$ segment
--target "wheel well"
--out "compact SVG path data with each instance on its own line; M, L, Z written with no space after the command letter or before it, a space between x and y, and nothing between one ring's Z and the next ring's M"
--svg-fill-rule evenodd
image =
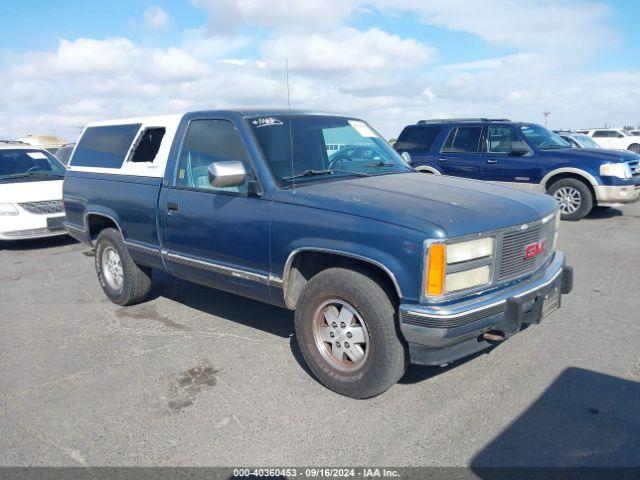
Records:
M301 293L307 282L315 275L326 269L337 267L352 269L370 277L383 287L393 302L397 302L399 298L398 288L387 271L379 266L364 260L343 255L336 253L307 251L298 253L294 258L288 272L285 272L284 285L286 305L290 308L295 309Z
M109 228L114 228L119 230L118 226L114 220L106 216L98 214L91 214L86 216L86 227L89 233L89 237L92 241L96 239L102 230Z
M440 175L441 173L434 168L433 167L421 166L417 166L419 167L415 167L415 170L419 172L424 173Z
M593 200L595 203L596 198L594 189L591 183L584 177L578 174L569 172L564 172L555 175L551 177L546 181L545 186L545 191L548 192L551 186L556 182L563 179L571 178L580 181L586 185L589 189L592 195Z

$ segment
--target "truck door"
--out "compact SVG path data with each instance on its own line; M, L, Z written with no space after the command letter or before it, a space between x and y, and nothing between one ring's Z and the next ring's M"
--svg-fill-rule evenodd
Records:
M269 246L268 237L270 202L252 193L249 187L249 177L242 186L214 188L209 181L208 168L212 162L234 160L243 162L247 171L252 172L251 161L241 137L231 121L223 119L202 119L190 121L180 152L175 175L168 188L163 188L159 204L164 210L165 232L164 258L167 268L173 275L210 286L260 299L268 299Z
M484 157L486 173L486 179L490 181L510 184L528 189L531 185L540 181L540 170L536 153L524 140L519 132L510 125L491 125L487 127L486 150Z
M483 127L480 125L472 126L460 126L452 129L436 158L436 164L443 174L460 177L484 180L484 169L481 146L482 148Z

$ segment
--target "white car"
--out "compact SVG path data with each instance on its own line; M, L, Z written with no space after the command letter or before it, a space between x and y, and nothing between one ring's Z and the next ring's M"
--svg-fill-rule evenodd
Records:
M64 166L50 153L40 148L14 142L2 142L0 146L0 241L40 238L67 234L63 224L65 218L62 197L62 186L66 171Z
M578 132L586 134L592 138L599 145L603 148L614 149L629 150L635 153L640 153L640 138L636 136L631 135L622 129L604 129L597 129L581 130Z

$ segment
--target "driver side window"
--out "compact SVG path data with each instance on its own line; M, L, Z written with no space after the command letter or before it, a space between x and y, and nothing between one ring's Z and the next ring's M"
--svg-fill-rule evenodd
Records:
M528 150L527 144L520 139L514 129L509 127L491 126L488 129L487 144L488 142L488 152L493 153L500 153L509 154L515 150Z
M247 194L247 180L240 186L216 188L211 185L209 181L208 167L212 162L227 161L240 161L244 163L247 171L251 169L249 159L241 138L231 121L223 120L195 120L190 122L180 156L175 184L181 187L202 190Z

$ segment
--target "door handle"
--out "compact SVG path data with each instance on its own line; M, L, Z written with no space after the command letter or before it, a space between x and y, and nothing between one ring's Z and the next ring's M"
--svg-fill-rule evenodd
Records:
M168 202L167 205L167 211L170 215L171 214L179 213L179 204L175 202Z
M446 162L446 158L442 157L441 157L436 160L439 162Z
M495 159L488 159L486 162L486 163L491 164L496 164L499 162Z

